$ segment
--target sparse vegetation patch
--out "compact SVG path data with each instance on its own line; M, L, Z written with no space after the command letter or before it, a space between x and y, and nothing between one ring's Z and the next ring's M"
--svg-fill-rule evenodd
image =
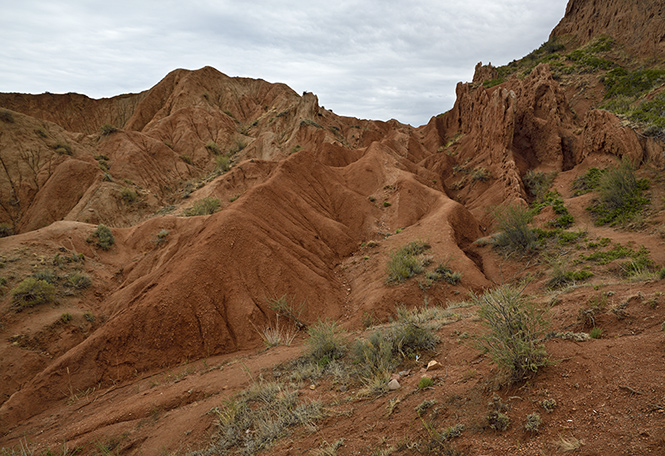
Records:
M56 289L54 285L43 280L32 277L28 277L18 284L11 292L13 305L17 310L21 310L27 308L54 301L55 297Z
M193 216L209 215L215 213L219 209L220 203L219 199L211 197L205 197L201 199L196 201L192 207L186 210L184 214L188 217Z
M543 312L539 309L519 289L505 285L489 291L480 296L476 295L472 296L473 303L480 305L478 313L488 331L480 337L481 345L489 354L496 364L508 374L511 380L517 381L534 374L541 368L547 365L546 352L542 342L545 326Z
M207 449L192 454L199 456L205 456L221 454L230 454L253 455L268 447L275 441L288 433L289 428L301 425L310 426L323 416L322 405L318 402L303 401L298 399L298 392L281 383L259 380L246 390L212 410L217 418L218 429L212 445Z
M630 221L651 200L642 196L642 192L649 188L649 181L645 179L636 179L632 165L624 161L618 168L610 169L600 177L597 189L599 195L592 205L588 208L594 216L598 225L604 225L608 224L612 226Z
M103 124L100 130L100 135L103 136L107 136L112 134L118 131L118 129L114 126L110 124Z
M430 259L423 254L431 247L427 244L419 241L413 241L400 249L393 253L387 267L388 283L400 283L424 271L424 267L429 263Z
M115 242L115 239L110 228L103 224L100 224L90 236L87 240L88 242L92 242L96 245L103 250L107 251L112 247Z
M532 213L522 206L516 205L508 205L496 209L494 214L499 232L493 239L495 246L508 252L521 252L525 253L533 251L537 248L537 234L529 225L533 218Z

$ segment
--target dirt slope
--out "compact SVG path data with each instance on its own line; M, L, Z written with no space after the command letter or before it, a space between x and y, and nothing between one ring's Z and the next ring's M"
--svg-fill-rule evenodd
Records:
M517 454L550 454L557 451L556 436L570 433L586 436L582 454L601 454L628 447L626 454L656 453L665 436L661 420L663 386L658 373L645 374L646 364L626 354L641 351L652 366L662 357L660 285L653 276L634 283L617 276L617 265L588 265L583 259L601 242L647 248L655 265L665 265L662 247L664 143L642 134L636 125L596 107L602 98L602 75L551 58L521 74L478 64L472 83L459 83L455 107L420 127L342 117L320 106L314 93L299 95L283 84L227 76L208 66L197 71L175 70L146 92L96 101L77 94L53 95L0 94L0 221L7 236L0 239L3 296L0 306L0 446L13 446L26 436L40 448L52 448L63 441L82 446L113 439L121 454L151 454L201 448L214 432L212 409L266 370L300 355L305 332L300 330L294 346L262 351L261 331L277 319L269 300L284 297L298 309L304 326L323 319L336 320L357 336L362 327L391 321L399 305L411 308L427 303L446 304L505 282L531 278L529 293L550 309L554 331L585 331L578 312L593 300L615 296L600 317L606 337L581 345L566 339L548 338L547 348L561 362L522 390L498 390L522 419L542 397L554 396L562 406L537 440L516 429L486 438L479 426L459 440L462 449L476 455L494 450ZM584 263L594 274L587 287L550 291L551 257L506 258L480 240L493 233L494 210L503 204L529 205L535 199L525 184L527 172L557 173L552 185L576 221L566 234L584 233L583 241L555 246L565 264ZM342 454L400 447L399 438L379 439L380 435L407 428L421 441L427 432L413 411L385 419L385 398L371 398L346 410L337 384L303 385L300 394L329 402L336 413L314 434L303 433L275 447L276 454L303 454L345 436ZM662 57L661 2L620 3L571 0L554 36L567 39L567 52L601 35L612 35L635 60ZM439 360L447 367L433 391L451 406L441 411L439 422L477 422L494 390L492 362L463 341L480 330L473 307L440 330ZM591 167L610 166L629 158L651 182L651 201L637 232L597 227L586 209L594 195L573 195L571 183ZM427 244L424 273L401 283L387 283L387 264L399 249L416 240ZM36 307L18 309L10 291L29 276L53 282L56 297ZM617 423L615 434L604 439L590 436L608 426L588 418L565 425L582 407L600 410ZM431 393L417 389L417 374L404 380L403 411L410 410ZM107 251L96 245L93 235L99 223L110 226L116 242ZM444 283L431 278L439 264L461 274L461 282ZM191 216L198 203L214 201L219 211ZM548 207L535 220L544 229L557 215ZM594 362L606 349L612 351L615 367ZM623 415L639 415L646 423L640 428L622 422ZM626 369L620 383L607 379L618 365ZM632 394L603 400L604 389ZM580 86L599 92L580 102ZM417 445L401 449L405 455L423 451ZM624 35L626 24L636 24L633 36ZM638 437L640 442L626 446L622 439ZM648 405L632 400L648 394ZM599 291L610 283L612 296ZM414 375L421 365L410 360ZM77 286L82 275L90 282Z

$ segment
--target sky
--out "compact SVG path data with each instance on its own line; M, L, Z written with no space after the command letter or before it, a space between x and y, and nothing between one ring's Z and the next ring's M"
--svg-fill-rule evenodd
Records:
M540 46L563 16L567 0L369 0L326 2L315 0L159 0L116 0L109 2L86 0L0 0L0 92L41 93L81 93L95 99L148 90L175 68L196 69L209 65L228 75L285 83L297 92L314 92L322 105L340 115L379 120L395 119L416 126L453 107L456 83L470 81L477 61L501 65L520 58Z

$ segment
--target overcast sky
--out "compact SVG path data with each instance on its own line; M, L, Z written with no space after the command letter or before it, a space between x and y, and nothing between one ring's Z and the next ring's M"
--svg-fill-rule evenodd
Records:
M228 75L257 78L287 84L297 92L310 91L318 95L320 104L342 115L381 120L395 119L417 126L453 106L457 81L469 81L478 60L500 65L523 56L547 40L550 32L563 16L567 0L366 0L354 1L280 0L177 0L90 1L82 0L0 0L0 92L51 93L78 92L97 99L149 89L175 68L195 69L209 65Z

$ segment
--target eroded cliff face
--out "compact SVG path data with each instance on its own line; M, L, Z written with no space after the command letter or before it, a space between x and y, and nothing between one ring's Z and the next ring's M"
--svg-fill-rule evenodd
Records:
M603 35L610 36L625 46L627 50L636 56L647 58L656 58L663 59L665 55L665 2L661 0L635 0L631 1L617 0L571 0L567 6L565 16L552 32L551 37L574 46L582 45L590 41L594 38Z
M81 297L63 296L64 307L81 317L92 310L105 318L72 338L42 338L40 350L50 356L35 354L21 365L20 347L4 343L0 368L15 378L1 388L0 430L42 412L65 397L69 389L85 390L95 385L132 381L133 377L186 361L260 346L257 328L273 321L269 299L285 295L302 306L302 319L309 323L326 316L357 328L364 312L386 320L398 302L416 306L426 298L443 301L464 291L483 289L493 283L474 241L492 231L492 209L504 204L527 204L523 177L528 171L567 172L595 157L627 159L663 166L663 144L642 136L615 115L592 107L580 115L572 108L568 93L546 63L535 67L523 78L513 77L491 88L483 83L497 79L497 69L479 64L472 83L459 83L454 107L418 129L396 122L365 121L338 116L320 106L314 93L300 96L284 85L227 76L209 67L197 71L175 70L149 91L100 101L81 96L0 94L0 106L13 112L13 122L0 121L0 222L11 223L17 234L0 241L0 255L29 251L22 266L17 258L16 281L57 255L85 256L94 286ZM552 35L581 43L599 34L614 34L630 48L640 44L623 31L634 25L646 46L639 56L662 56L661 4L646 10L643 4L571 0L565 17ZM444 288L411 283L396 287L386 286L385 265L395 250L411 240L429 240L432 256L463 273L462 284ZM117 244L105 253L86 241L98 222L113 226ZM201 217L182 218L188 208L204 197L217 198L222 212ZM7 295L1 311L10 316L9 331L20 324ZM59 309L48 315L48 333L58 332ZM102 124L117 126L119 131L100 133ZM44 326L38 310L30 318Z

